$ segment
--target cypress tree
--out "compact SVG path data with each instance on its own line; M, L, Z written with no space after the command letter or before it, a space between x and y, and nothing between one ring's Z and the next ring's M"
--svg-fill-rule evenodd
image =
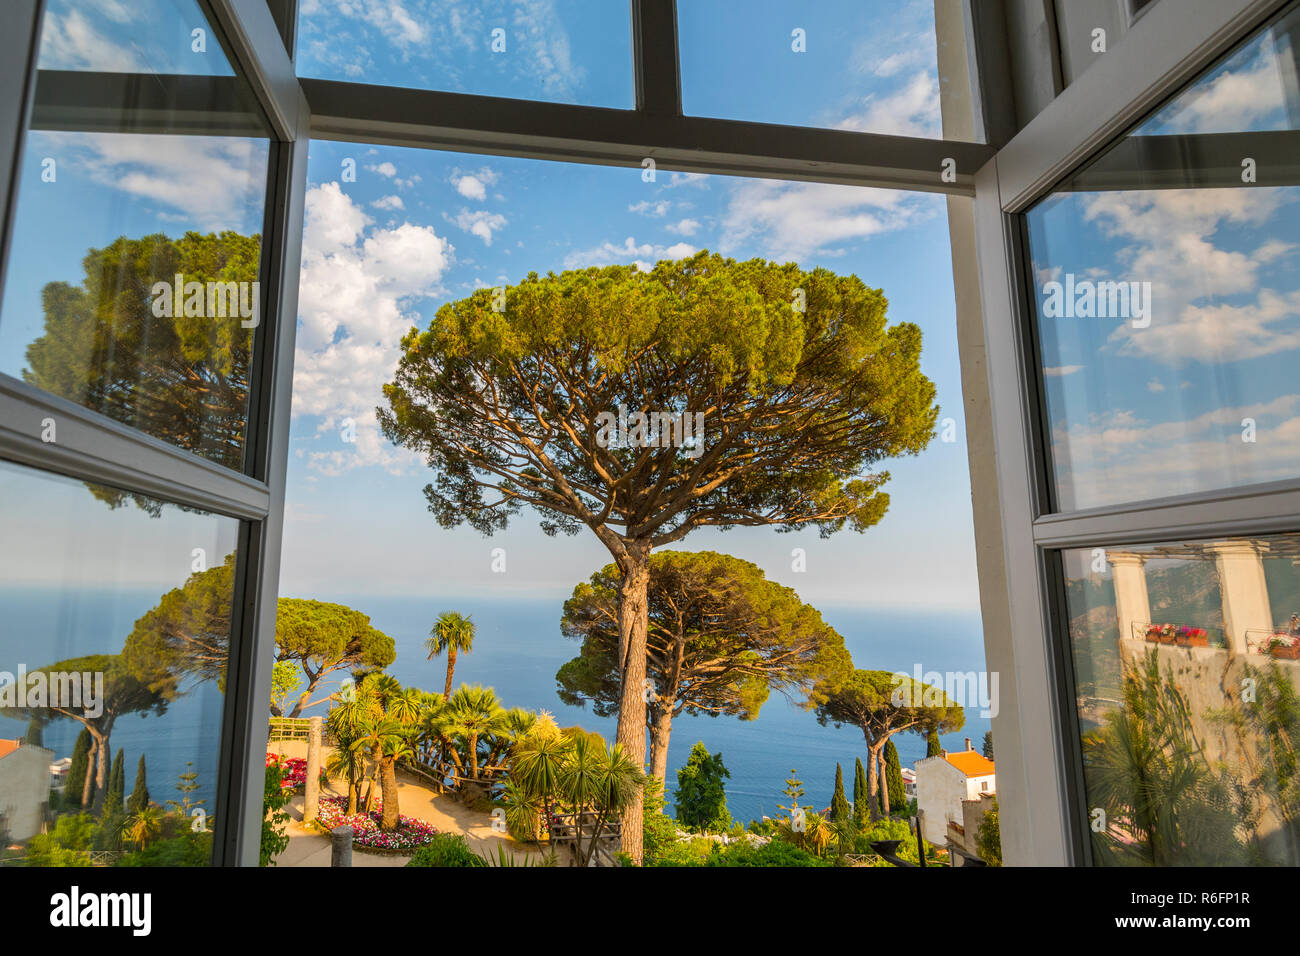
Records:
M80 807L86 775L89 769L89 752L92 740L89 730L83 729L77 738L75 743L70 766L65 782L64 797L66 805Z
M37 719L33 718L29 723L24 738L24 743L33 746L43 746L43 730L42 725Z
M124 804L125 791L124 772L124 750L120 747L111 765L104 807L105 814L122 812Z
M888 789L889 801L892 812L899 812L906 810L907 806L907 799L901 769L901 762L896 748L891 738L886 744L884 751L886 784Z
M983 741L982 753L985 758L990 760L994 760L994 751L992 730L990 730L985 733Z
M926 758L939 756L942 747L937 730L931 729L927 737L927 749Z
M146 756L142 754L140 758L134 785L127 807L127 811L129 815L137 814L147 807L151 801L147 785Z
M834 790L830 806L830 817L832 821L838 821L848 819L852 812L845 793L842 769L837 761Z
M855 821L859 827L865 827L869 824L870 816L870 809L868 803L868 789L866 781L865 772L861 759L857 757L853 789L853 808Z

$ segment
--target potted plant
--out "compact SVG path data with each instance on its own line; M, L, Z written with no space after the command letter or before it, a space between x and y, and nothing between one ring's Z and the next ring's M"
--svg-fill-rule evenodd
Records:
M1180 646L1191 647L1209 647L1209 633L1204 629L1184 625L1178 628L1175 638L1176 643Z
M1269 650L1273 657L1283 659L1296 660L1300 659L1300 637L1287 634L1275 634L1269 644Z

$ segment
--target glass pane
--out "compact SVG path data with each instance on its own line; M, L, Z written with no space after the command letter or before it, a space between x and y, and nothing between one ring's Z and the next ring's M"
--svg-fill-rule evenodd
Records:
M0 662L0 833L0 857L14 865L207 865L210 860L227 653L238 521L146 499L142 508L106 508L123 493L0 462Z
M1300 767L1295 762L1294 743L1300 733L1300 535L1282 535L1064 552L1070 644L1073 653L1088 810L1096 862L1103 865L1300 865Z
M790 0L759 0L745 4L717 0L678 0L678 13L684 112L691 115L934 138L941 138L940 88L969 82L954 70L952 77L938 54L933 3L898 4L887 0L835 0L814 4Z
M491 0L467 5L421 0L398 5L345 3L337 0L305 0L300 5L297 62L298 75L419 89L427 89L628 109L635 103L629 3L606 0Z
M194 4L157 4L157 9L116 4L72 8L56 2L46 11L34 114L24 150L10 263L0 315L0 370L235 470L242 466L254 329L260 321L260 240L268 171L269 144L266 129L245 82L236 76ZM149 75L122 75L98 71L139 70ZM160 21L138 21L153 9Z
M1294 364L1300 339L1300 216L1296 216L1300 105L1293 38L1300 27L1300 14L1294 10L1231 55L1027 215L1036 306L1058 508L1070 510L1296 477L1300 469L1300 392L1294 383Z

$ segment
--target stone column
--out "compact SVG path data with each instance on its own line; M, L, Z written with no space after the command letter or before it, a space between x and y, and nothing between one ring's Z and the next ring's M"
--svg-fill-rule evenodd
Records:
M331 831L331 867L351 867L353 850L353 828L349 826L341 826Z
M1144 567L1146 555L1125 551L1114 551L1107 549L1106 558L1112 568L1118 626L1121 639L1135 638L1134 623L1151 623L1151 614Z
M1215 542L1205 547L1206 552L1214 554L1218 570L1224 622L1229 646L1234 654L1245 655L1247 651L1246 634L1248 630L1271 630L1273 623L1262 559L1262 554L1268 547L1249 540Z
M321 769L323 719L319 716L312 716L309 721L306 762L305 796L303 824L309 824L317 818L319 803L319 781Z

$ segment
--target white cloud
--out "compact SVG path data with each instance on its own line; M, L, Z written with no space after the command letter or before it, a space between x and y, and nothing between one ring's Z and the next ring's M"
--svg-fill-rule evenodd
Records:
M99 71L104 72L148 73L157 71L157 65L150 65L138 48L127 49L121 42L110 38L98 30L81 10L73 9L62 15L53 10L47 11L42 25L39 64L42 69ZM117 5L110 4L99 11L115 21L122 22L122 18L129 15Z
M487 196L487 187L495 184L499 178L498 174L488 167L484 167L472 173L464 173L458 169L453 171L450 181L460 194L466 198L483 202Z
M941 136L941 122L939 108L939 88L937 76L929 71L915 72L905 84L893 92L885 95L870 94L862 99L857 110L836 124L836 128L885 134L935 138Z
M387 178L393 178L397 171L395 165L390 162L387 161L377 164L366 165L367 169Z
M491 246L495 232L507 225L507 220L503 215L482 210L471 211L463 207L454 220L448 219L453 222L461 229L483 240L486 245Z
M698 231L700 224L697 220L690 218L685 218L674 224L670 224L665 227L668 231L678 235L689 236L693 235Z
M1109 278L1151 282L1151 326L1138 329L1124 322L1110 335L1110 346L1120 354L1171 363L1192 360L1218 363L1300 348L1300 292L1282 293L1260 288L1261 268L1292 252L1293 244L1268 238L1253 250L1229 251L1216 244L1215 235L1226 226L1244 232L1261 230L1278 209L1295 200L1290 189L1260 187L1248 190L1234 189L1115 191L1096 194L1085 201L1084 221L1094 222L1106 236L1119 241L1124 274ZM1231 303L1222 300L1240 296L1253 296L1254 301Z
M1285 121L1287 114L1282 61L1268 37L1253 63L1233 64L1212 78L1197 83L1153 118L1152 127L1164 133L1230 133L1277 125Z
M398 471L414 460L409 453L392 447L380 434L373 410L383 401L381 388L398 364L400 338L419 317L409 309L422 298L442 293L441 280L452 261L454 248L430 227L405 223L392 229L378 228L336 182L310 188L306 201L292 414L320 416L317 434L333 448L302 451L312 469L330 474L365 465L378 465ZM355 426L355 444L339 446L339 433L349 418Z
M1057 367L1045 367L1043 371L1044 377L1064 377L1075 373L1081 370L1085 366L1081 365L1066 365Z
M1159 380L1154 378L1147 383L1147 390L1153 393L1165 392L1166 388Z
M397 210L404 209L404 203L400 196L394 195L388 195L374 201L370 204L376 208L390 210Z
M859 240L904 227L934 214L938 208L932 198L895 190L828 184L782 182L770 180L746 180L734 187L722 225L721 251L728 254L755 242L767 257L782 260L801 260L814 253L834 254L836 244Z
M629 212L656 218L665 216L671 207L671 202L664 200L657 201L643 200L627 206Z
M165 208L164 216L184 221L185 227L213 231L232 229L245 232L260 232L268 152L264 142L232 137L32 131L29 135L30 148L38 155L58 156L61 164L83 169L95 183L140 199L153 201Z
M694 255L698 250L689 244L681 242L666 246L646 242L638 243L630 235L620 244L607 241L592 249L570 252L565 259L565 268L572 269L619 264L634 264L643 271L649 271L657 261L666 259L673 260L685 258Z

